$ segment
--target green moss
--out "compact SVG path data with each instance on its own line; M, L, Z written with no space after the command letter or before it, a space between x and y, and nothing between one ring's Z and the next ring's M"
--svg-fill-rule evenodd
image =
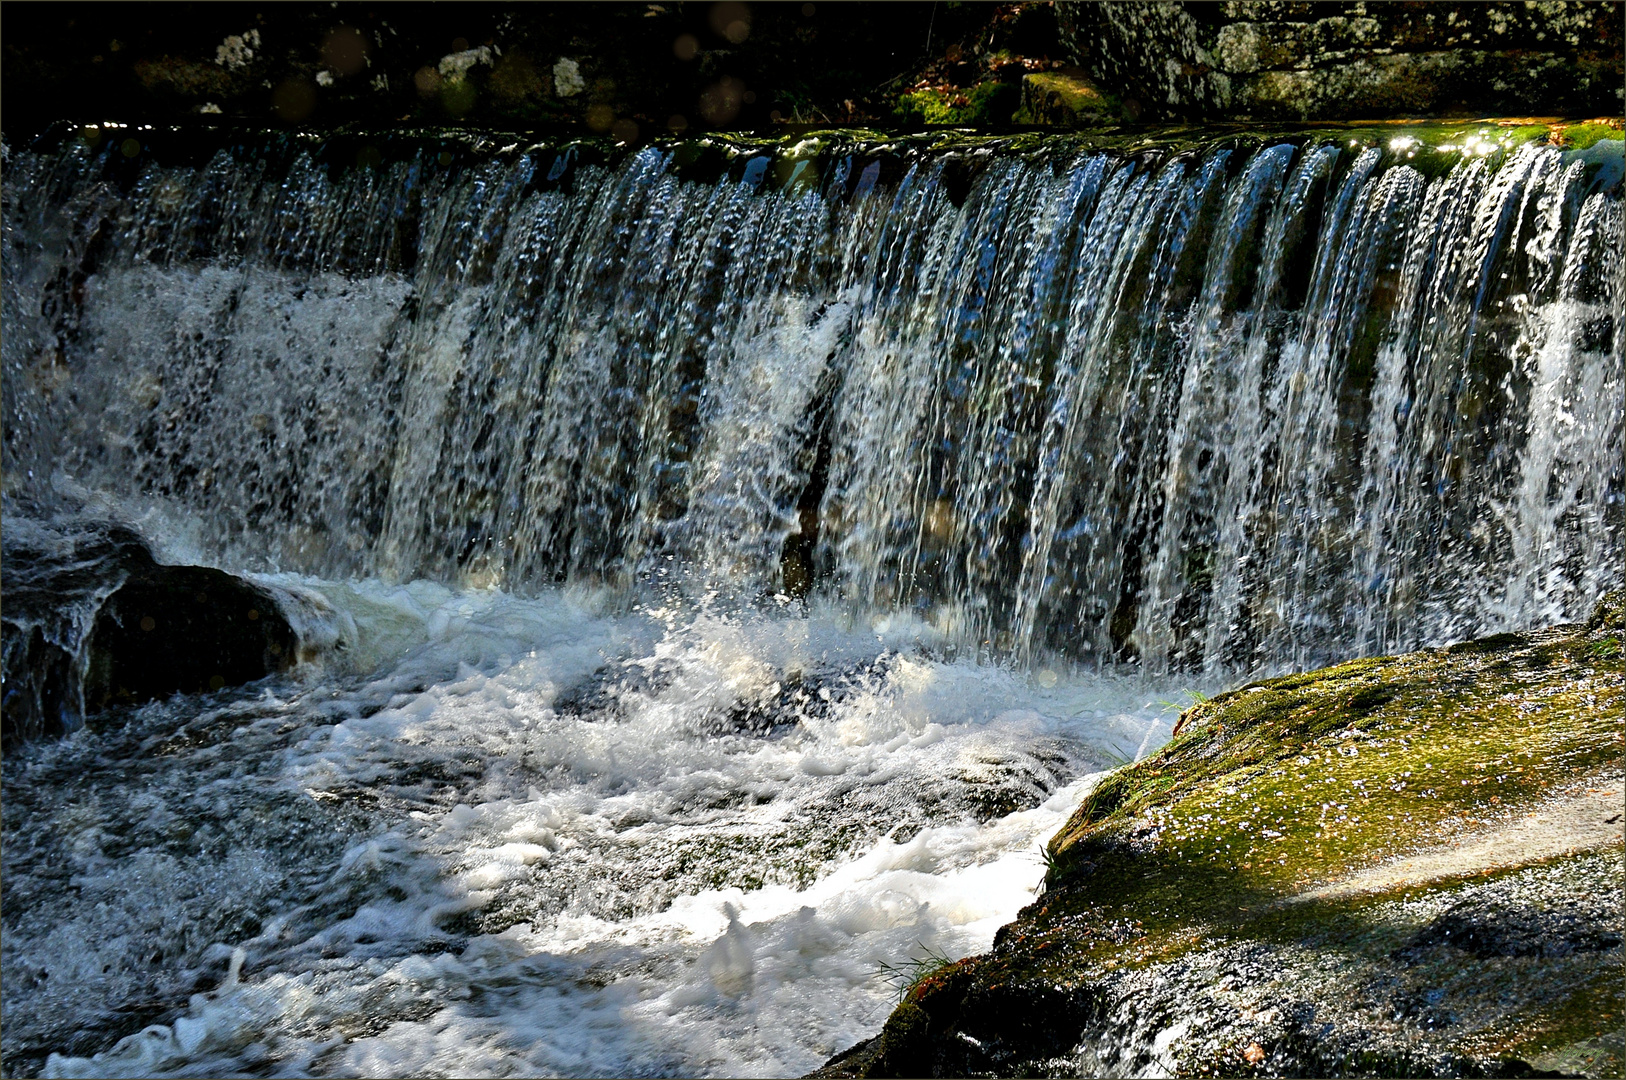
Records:
M1243 152L1285 141L1307 146L1334 143L1352 151L1378 146L1430 176L1450 170L1462 161L1471 137L1473 151L1495 168L1519 146L1534 140L1564 145L1585 160L1620 153L1619 131L1609 123L1508 125L1427 123L1283 125L1100 125L1064 131L978 131L976 127L1003 127L1010 121L1019 93L1014 85L989 82L958 95L926 90L896 129L796 126L768 131L715 132L691 138L659 137L652 144L673 154L677 172L710 181L745 158L766 153L781 161L810 163L797 180L801 186L824 174L814 166L846 155L916 157L958 150L979 150L1040 160L1062 160L1082 152L1171 156L1230 146ZM385 132L264 132L269 141L319 154L337 138L366 137L387 162L429 146L441 151L441 167L481 160L570 153L575 163L613 165L639 148L605 136L538 136L508 129L406 126ZM199 134L193 129L170 128L147 133L154 147L195 147ZM239 142L252 132L222 129L216 135ZM962 125L955 129L918 130L922 123Z
M1552 786L1612 760L1618 754L1621 671L1620 657L1584 635L1547 643L1507 634L1487 641L1389 659L1356 661L1318 672L1260 682L1187 710L1177 738L1155 756L1102 782L1049 845L1054 865L1050 886L1123 846L1153 844L1184 863L1217 863L1243 887L1275 892L1364 865L1394 853L1397 833L1405 837L1538 798Z
M1618 120L1592 121L1583 123L1554 125L1550 130L1549 141L1566 149L1581 150L1587 149L1604 139L1620 141L1623 137L1623 123Z
M930 1019L926 1011L912 1001L906 1000L897 1007L888 1019L879 1037L873 1075L888 1076L929 1076L930 1047L929 1036Z
M982 126L1002 126L1009 123L1018 103L1019 91L1013 85L988 80L963 91L951 89L925 88L900 95L895 110L897 117L905 123Z
M1585 1067L1591 1075L1619 1075L1626 1059L1621 1050L1621 1032L1626 1023L1626 993L1623 989L1618 966L1610 966L1567 995L1562 995L1525 1010L1503 1023L1501 1036L1487 1039L1488 1048L1502 1055L1530 1061L1537 1067L1569 1072Z
M1175 738L1156 755L1104 778L1050 843L1045 893L1000 935L995 950L921 982L909 999L935 1018L954 1000L998 1001L1002 986L1078 987L1244 942L1317 956L1411 986L1451 986L1498 1019L1452 1028L1446 1045L1465 1062L1556 1055L1553 1061L1582 1061L1589 1074L1619 1057L1599 1019L1623 1011L1618 989L1594 976L1603 964L1618 981L1618 961L1601 952L1574 958L1522 958L1475 968L1450 949L1404 961L1395 959L1425 921L1467 892L1507 876L1526 889L1555 874L1597 873L1612 855L1572 855L1371 894L1313 892L1318 886L1522 813L1554 792L1618 767L1626 724L1626 672L1613 626L1626 608L1626 591L1611 594L1586 628L1493 638L1400 656L1357 660L1318 671L1250 683L1185 710ZM1406 1051L1371 1066L1408 1073ZM1504 994L1503 970L1520 972L1518 994Z
M1083 79L1059 73L1032 73L1024 78L1041 92L1059 94L1063 106L1075 112L1083 112L1101 108L1106 104L1106 98L1090 83Z
M1102 93L1095 84L1081 74L1067 71L1033 72L1024 77L1022 87L1022 105L1011 119L1018 124L1056 124L1069 127L1108 122L1127 122L1128 115L1119 97Z

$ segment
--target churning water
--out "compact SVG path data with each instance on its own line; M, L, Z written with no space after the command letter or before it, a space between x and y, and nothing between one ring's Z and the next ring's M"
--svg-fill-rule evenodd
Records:
M7 537L99 516L135 523L167 557L254 575L287 596L312 647L299 669L256 685L109 712L69 737L10 750L5 763L4 1034L8 1070L82 1074L798 1074L879 1027L893 999L881 966L984 949L1042 877L1036 852L1102 770L1161 743L1184 687L1578 616L1623 573L1621 143L1590 148L1232 143L1180 154L817 140L772 150L698 141L628 153L416 138L314 142L258 136L204 150L154 137L136 159L82 137L6 155L3 297ZM86 619L77 607L51 624L70 647Z
M921 651L921 628L844 629L831 617L643 609L610 617L559 591L528 600L436 586L281 582L329 596L345 637L395 655L351 657L376 674L356 679L331 669L205 700L178 698L6 760L6 1035L11 1059L77 1048L97 1058L50 1058L48 1075L319 1073L330 1075L801 1074L876 1029L894 1000L881 965L985 949L1042 877L1036 845L1060 827L1094 772L1166 738L1168 714L1140 685L935 660Z

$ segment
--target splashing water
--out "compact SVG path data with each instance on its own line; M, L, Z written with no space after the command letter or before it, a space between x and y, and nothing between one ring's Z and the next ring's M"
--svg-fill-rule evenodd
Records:
M74 139L7 154L0 302L8 543L38 519L133 521L169 561L215 564L303 600L300 632L317 661L248 687L117 710L5 756L4 1048L11 1067L55 1075L798 1075L880 1026L894 998L884 972L919 956L974 953L1032 897L1047 840L1104 770L1165 740L1180 688L1581 615L1623 561L1620 142L1577 152L1536 145L1419 168L1398 153L1299 140L1170 154L821 141L774 149L695 141L630 153L401 137L352 167L348 144L259 135L129 159ZM45 631L69 653L99 594Z
M369 679L332 672L198 700L179 697L7 759L7 993L13 1056L83 1045L94 1057L50 1056L47 1076L266 1071L380 1075L799 1074L876 1028L894 1000L880 966L924 947L960 955L986 948L1043 876L1034 845L1056 830L1103 767L1157 745L1172 719L1140 683L1048 672L1049 688L1005 668L931 658L918 627L848 630L830 616L753 616L642 611L610 618L553 591L531 600L427 585L332 584L302 579L355 621L360 641L396 650Z
M232 567L498 585L523 596L555 582L623 589L672 568L742 596L813 587L857 610L908 611L977 652L1223 672L1276 670L1579 615L1619 573L1622 539L1620 142L1581 152L1532 145L1422 173L1396 151L1292 143L1163 157L1056 151L1040 157L837 145L721 157L717 144L680 144L594 164L578 149L501 147L442 166L435 146L397 148L389 165L345 167L341 151L262 139L189 164L137 163L78 144L17 156L6 181L6 466L10 493L48 503L66 493L191 529L203 556Z

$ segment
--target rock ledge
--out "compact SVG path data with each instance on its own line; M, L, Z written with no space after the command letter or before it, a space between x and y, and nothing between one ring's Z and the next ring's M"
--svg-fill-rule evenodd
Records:
M947 967L913 986L878 1036L830 1060L818 1076L1211 1075L1614 1076L1626 1065L1623 886L1624 592L1606 598L1588 624L1491 638L1249 684L1191 708L1163 751L1102 781L1050 844L1046 892L998 934L992 952Z

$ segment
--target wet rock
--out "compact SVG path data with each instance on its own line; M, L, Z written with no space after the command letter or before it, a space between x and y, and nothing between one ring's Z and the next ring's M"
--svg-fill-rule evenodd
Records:
M1626 671L1608 620L1624 594L1614 593L1587 627L1558 627L1251 683L1188 709L1174 739L1159 753L1100 782L1050 844L1045 893L997 935L993 949L921 980L879 1036L830 1061L819 1075L1366 1075L1467 1076L1617 1075L1626 1057L1617 1022L1626 1001L1618 978L1626 941L1619 743Z
M1081 69L1068 68L1054 71L1033 73L1024 77L1022 87L1022 107L1015 116L1016 121L1049 126L1068 127L1117 122L1129 119L1119 102L1104 95Z
M177 692L200 692L248 682L291 666L297 660L298 638L272 591L213 568L160 565L139 535L125 526L97 523L49 528L13 515L7 518L4 548L5 607L3 616L4 722L0 730L5 742L63 734L79 727L85 717L114 704L135 704Z
M1616 590L1606 596L1596 605L1587 622L1587 629L1597 635L1610 635L1626 632L1626 590Z
M1460 901L1433 919L1394 956L1412 963L1424 962L1432 949L1451 948L1481 959L1496 957L1562 957L1578 952L1596 952L1617 948L1623 941L1619 917L1621 896L1619 889L1602 895L1580 896L1561 895L1546 900L1539 906L1520 902L1515 889L1504 889L1505 895L1487 897L1475 896Z
M4 531L0 535L0 571L3 575L4 604L0 611L0 640L4 658L3 719L0 735L8 745L17 739L59 734L77 727L83 716L84 645L103 599L123 582L122 565L145 554L145 545L134 531L118 526L45 529L8 506Z
M298 640L269 591L213 568L136 564L123 585L110 595L99 613L89 643L89 659L85 684L85 707L92 713L113 704L134 704L175 693L197 693L249 682L289 667L295 662Z
M1148 118L1290 120L1417 115L1617 115L1622 109L1622 27L1619 6L1585 2L1539 4L1287 3L1236 0L1226 3L1057 3L1058 34L1076 60L1099 84L1133 102Z

